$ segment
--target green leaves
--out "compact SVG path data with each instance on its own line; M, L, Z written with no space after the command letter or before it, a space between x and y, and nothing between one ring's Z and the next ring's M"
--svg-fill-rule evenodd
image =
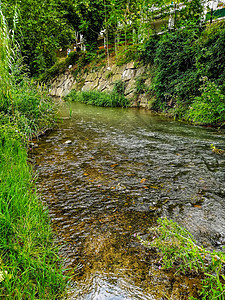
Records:
M202 85L200 88L201 94L199 97L195 97L190 107L188 115L190 120L194 121L195 123L202 124L217 124L225 122L225 95L222 94L220 89L215 83L210 81L207 77L202 77Z
M70 41L73 37L74 31L73 33L72 27L67 19L65 18L66 14L65 10L60 11L60 1L54 1L22 0L18 2L17 8L18 10L17 27L15 33L15 38L20 45L22 54L24 58L25 63L30 66L31 75L42 72L47 67L49 67L54 64L56 57L55 53L56 49ZM6 16L9 21L9 24L12 24L12 8L15 7L13 0L3 0Z

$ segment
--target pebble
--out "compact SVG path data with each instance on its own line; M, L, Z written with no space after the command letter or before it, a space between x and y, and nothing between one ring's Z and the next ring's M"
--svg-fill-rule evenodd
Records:
M68 140L63 143L66 144L69 145L67 144L72 144L72 141L70 140Z

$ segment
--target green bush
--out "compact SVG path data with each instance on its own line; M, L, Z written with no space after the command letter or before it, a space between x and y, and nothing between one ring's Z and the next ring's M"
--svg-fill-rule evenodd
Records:
M196 57L197 67L200 71L202 76L207 76L211 80L215 82L220 87L223 94L225 94L225 21L213 24L203 32L198 44L198 48L196 53Z
M119 81L115 81L114 84L113 89L113 93L123 96L124 96L125 88L125 82L121 80L117 80Z
M188 112L188 118L192 121L199 124L217 124L225 122L225 95L222 94L220 89L215 83L210 81L207 77L202 78L203 83L200 89L202 95L195 97Z
M178 31L165 33L159 41L154 61L156 65L155 75L153 81L155 94L157 99L154 105L154 109L158 110L163 108L167 108L169 102L180 100L185 104L189 103L193 95L198 95L199 83L199 73L195 66L196 46L196 42L200 34L198 26L192 24L188 25L184 28L179 28Z
M117 66L121 66L135 60L137 57L137 45L129 45L125 46L121 46L119 51L118 52L116 57L117 61L116 62Z
M140 50L140 58L143 62L145 64L153 64L155 58L156 52L160 38L160 35L152 35L145 43L143 46Z
M135 78L135 94L138 95L146 93L148 91L148 87L146 86L145 82L147 78L147 76L146 75L142 75L140 76Z
M41 82L49 82L50 80L66 71L70 65L73 65L79 61L77 60L80 60L82 56L82 54L83 53L71 51L73 52L70 52L69 56L67 57L62 61L55 63L52 67L48 69L39 76L38 80Z

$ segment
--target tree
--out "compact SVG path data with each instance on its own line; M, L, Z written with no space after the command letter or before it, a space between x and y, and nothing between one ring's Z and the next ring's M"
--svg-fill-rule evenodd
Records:
M59 9L62 3L60 1L48 0L39 1L37 0L20 0L16 6L14 0L3 0L3 8L9 24L12 26L13 21L12 17L16 9L17 13L16 28L15 35L16 39L20 45L22 54L24 58L24 62L30 67L30 71L32 75L43 72L48 67L55 63L56 57L56 49L68 43L73 37L74 33L73 28L67 19L66 20L67 11Z
M76 12L79 20L75 27L84 37L84 39L86 43L86 49L89 51L96 50L97 48L97 41L99 34L103 27L103 23L105 18L105 4L104 0L80 0L75 3L74 6Z

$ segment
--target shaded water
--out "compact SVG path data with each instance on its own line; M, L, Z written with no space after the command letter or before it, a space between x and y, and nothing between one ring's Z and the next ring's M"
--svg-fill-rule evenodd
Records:
M65 260L66 268L74 269L74 283L71 289L69 299L105 299L110 300L137 299L187 299L191 295L195 295L198 282L197 278L183 277L159 270L154 254L142 247L133 235L138 232L143 238L159 216L168 216L191 231L197 240L206 246L220 248L225 244L225 156L216 155L211 150L209 145L213 144L219 148L224 147L224 133L215 129L190 126L184 123L173 121L144 110L101 108L75 103L70 106L64 104L61 108L62 122L57 129L38 141L39 147L34 149L30 155L39 174L38 186L49 209L52 224L62 248L61 253ZM72 144L66 144L66 140L71 140Z

